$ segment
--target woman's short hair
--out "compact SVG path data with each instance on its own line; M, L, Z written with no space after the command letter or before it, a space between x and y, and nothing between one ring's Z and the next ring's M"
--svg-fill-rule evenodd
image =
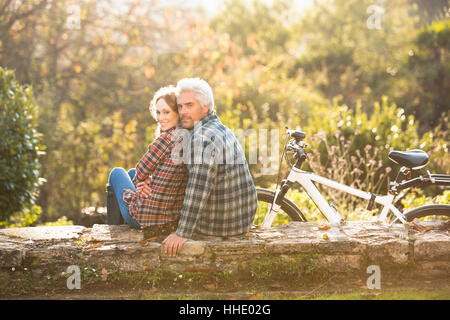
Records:
M176 96L176 88L172 85L164 87L163 87L158 90L155 94L149 106L150 112L155 119L156 119L156 105L158 101L162 98L172 110L178 113L177 101Z
M176 92L177 98L181 92L186 91L192 91L196 93L195 97L199 102L202 107L209 105L209 111L212 111L214 107L214 101L213 94L212 90L210 86L206 81L199 78L184 78L177 83Z

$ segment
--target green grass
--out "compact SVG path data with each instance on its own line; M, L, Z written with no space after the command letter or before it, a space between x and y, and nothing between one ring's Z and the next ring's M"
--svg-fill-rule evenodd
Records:
M450 289L430 290L401 289L397 290L394 289L390 290L376 290L372 291L366 290L362 290L353 292L329 294L320 294L308 296L309 295L293 295L285 294L265 295L261 295L257 298L260 300L275 300L279 299L284 300L450 300Z

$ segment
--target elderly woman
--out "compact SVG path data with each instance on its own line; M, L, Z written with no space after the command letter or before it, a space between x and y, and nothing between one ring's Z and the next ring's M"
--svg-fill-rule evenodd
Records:
M169 230L176 229L180 212L182 208L188 176L184 163L174 162L171 158L171 152L176 145L175 134L180 118L178 114L175 88L171 86L162 88L157 91L150 105L151 113L159 124L160 134L149 146L147 151L139 161L135 168L126 171L122 168L114 168L109 175L108 187L107 224L121 224L124 220L130 227L138 229L151 226L157 226Z

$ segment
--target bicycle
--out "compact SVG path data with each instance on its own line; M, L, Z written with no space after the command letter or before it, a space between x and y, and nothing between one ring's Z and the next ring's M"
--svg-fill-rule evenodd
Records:
M389 226L398 221L404 224L418 218L429 216L445 216L450 217L450 204L434 204L421 206L403 213L393 205L401 191L413 187L422 188L429 185L437 185L450 186L450 175L440 174L431 174L427 169L427 174L412 178L411 173L426 166L429 159L427 152L416 149L408 151L392 151L388 154L388 158L401 166L395 181L391 182L387 195L380 195L360 190L301 169L302 164L307 160L307 155L304 149L308 145L303 141L307 134L300 130L291 130L286 127L288 135L284 146L282 158L288 151L293 155L295 164L291 165L291 170L287 178L278 183L275 191L257 187L257 200L268 205L261 227L270 228L274 219L280 210L284 211L292 220L306 222L307 220L301 209L289 199L285 197L286 193L295 183L299 184L329 222L335 224L343 224L344 220L333 204L329 204L316 187L313 182L318 183L369 201L366 209L371 211L376 203L384 206L377 220ZM387 219L390 211L394 216L390 224ZM405 176L409 177L406 181L401 180ZM281 171L281 161L279 168Z

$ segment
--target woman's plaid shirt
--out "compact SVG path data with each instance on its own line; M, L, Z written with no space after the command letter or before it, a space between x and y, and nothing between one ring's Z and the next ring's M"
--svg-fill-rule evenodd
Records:
M189 171L189 178L186 190L183 209L181 211L176 235L186 238L191 238L194 232L210 235L229 236L247 232L253 221L257 207L257 196L255 186L246 161L244 153L237 139L231 130L223 125L213 111L197 123L191 132L185 130L183 148L187 148L183 153L183 159Z
M173 136L177 129L172 129L159 135L154 142L149 145L148 150L136 165L136 174L133 180L135 186L139 182L144 180L150 176L151 195L147 197L138 196L136 191L129 189L125 190L123 200L128 204L130 215L143 227L153 225L159 225L178 220L180 212L183 206L186 185L188 177L188 173L184 164L182 163L177 164L172 161L171 156L172 149L176 146L176 142Z

